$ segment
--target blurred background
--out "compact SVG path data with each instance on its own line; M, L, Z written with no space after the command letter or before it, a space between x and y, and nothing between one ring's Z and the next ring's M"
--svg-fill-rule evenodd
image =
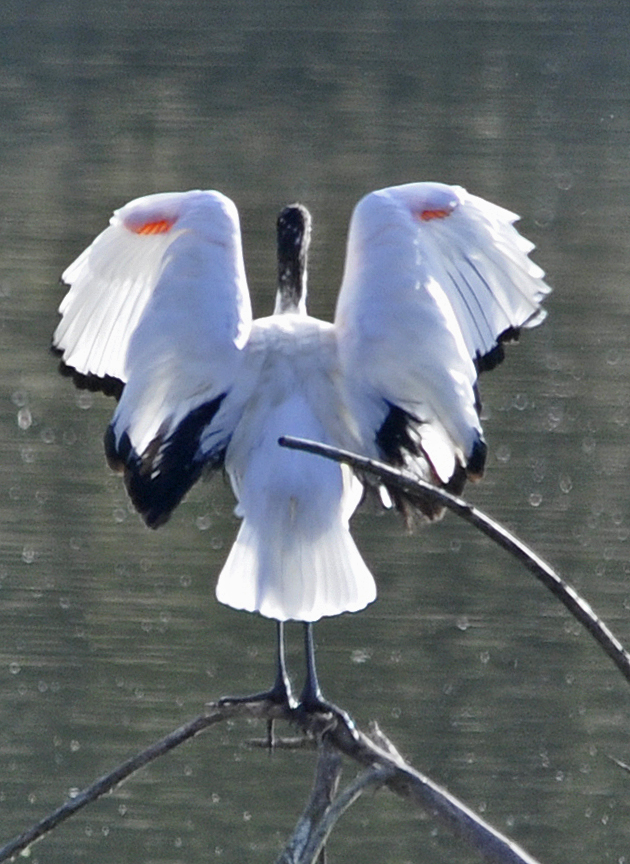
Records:
M534 256L553 286L547 322L510 348L506 362L480 382L490 456L485 482L467 490L467 498L516 531L578 588L626 643L630 643L629 507L630 321L630 4L611 0L395 0L258 0L138 0L3 0L0 42L0 845L116 764L201 711L208 699L265 688L273 674L273 623L217 605L214 584L237 528L229 486L221 477L195 488L167 526L151 533L130 509L121 481L105 468L101 438L115 405L107 397L75 391L48 350L60 297L59 274L106 224L112 209L141 194L215 187L234 199L241 214L248 278L258 316L272 311L275 276L275 215L296 198L311 208L315 223L310 276L311 313L330 320L340 279L348 220L355 201L373 188L420 179L458 183L521 214L520 230L538 245ZM315 628L324 690L364 724L375 718L412 762L545 862L630 862L630 776L610 760L630 761L629 686L592 641L528 573L454 517L410 535L393 515L366 509L352 521L357 541L379 584L379 600L365 612L324 621ZM242 743L265 730L240 723L213 730L148 768L31 849L32 862L272 862L303 807L315 763L312 752L253 752ZM383 792L358 804L338 826L330 846L330 861L472 863L478 856L391 795ZM289 631L289 661L298 683L302 677L301 632Z

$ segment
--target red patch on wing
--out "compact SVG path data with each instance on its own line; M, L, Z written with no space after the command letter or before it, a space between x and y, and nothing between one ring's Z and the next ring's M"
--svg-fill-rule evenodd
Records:
M159 219L161 220L150 221L136 225L128 225L129 228L135 233L142 235L153 235L167 233L172 227L176 220L174 219Z
M452 212L452 208L444 208L442 209L428 209L417 212L416 214L421 221L430 221L436 219L441 219L450 216Z

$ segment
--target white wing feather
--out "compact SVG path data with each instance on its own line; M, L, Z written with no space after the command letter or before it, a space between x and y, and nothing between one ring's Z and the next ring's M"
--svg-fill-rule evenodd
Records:
M218 192L193 191L184 193L164 193L138 198L114 212L109 225L62 274L62 281L71 287L59 307L61 320L54 333L53 346L61 352L65 364L85 375L114 377L125 383L129 377L126 362L129 343L163 274L166 265L170 262L169 301L177 315L186 314L187 293L195 281L197 290L207 287L207 280L213 278L220 295L211 297L213 309L201 323L189 309L189 320L198 329L205 329L225 342L243 346L252 318L244 271L237 211L232 201ZM188 284L179 279L178 267Z
M156 194L134 200L115 212L108 226L62 275L71 288L60 306L61 320L52 339L66 366L94 379L118 378L125 386L107 437L107 454L113 466L127 467L127 484L135 504L150 524L160 524L199 474L203 460L214 454L200 451L201 435L212 438L216 450L225 447L238 409L226 399L236 379L251 326L252 315L243 262L238 212L232 201L216 191ZM209 422L214 421L214 435L208 435Z
M482 440L475 389L478 368L493 364L500 341L522 327L536 326L545 316L539 305L549 289L542 280L543 272L526 255L534 247L514 230L515 214L467 193L464 189L436 183L414 183L373 192L360 201L352 215L344 275L335 320L347 391L365 446L375 452L375 437L391 406L397 406L418 422L407 432L415 436L425 464L420 473L446 483L460 466L466 466Z

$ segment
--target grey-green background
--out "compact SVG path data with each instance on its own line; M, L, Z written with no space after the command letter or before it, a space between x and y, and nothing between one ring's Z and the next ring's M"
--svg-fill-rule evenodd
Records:
M368 190L413 179L457 182L522 214L521 229L538 244L536 256L555 288L544 327L526 334L504 365L482 381L490 459L484 483L467 491L470 499L518 532L580 589L622 638L630 643L629 465L630 165L630 5L624 0L557 0L274 2L3 0L0 26L0 842L20 831L88 782L201 710L206 699L265 687L272 674L273 624L218 606L213 586L237 527L229 487L219 478L194 490L166 528L150 533L129 508L121 483L105 468L100 439L114 405L103 396L78 393L58 375L48 345L62 291L58 274L106 224L111 209L140 194L200 187L217 188L234 198L241 213L248 276L258 315L271 311L274 286L274 218L279 207L298 198L312 209L315 222L311 275L311 311L330 318L340 277L348 219L354 203ZM410 536L394 517L367 511L354 518L354 534L379 583L379 600L363 613L325 621L316 629L325 692L364 722L376 718L409 758L545 862L630 862L630 776L608 758L630 762L628 686L591 640L522 568L454 518ZM271 862L302 807L314 764L310 753L250 751L241 742L261 730L240 723L208 733L149 768L31 849L33 863ZM331 861L469 863L477 856L404 804L382 793L363 801L340 823L330 847ZM299 632L290 632L290 664L301 678Z

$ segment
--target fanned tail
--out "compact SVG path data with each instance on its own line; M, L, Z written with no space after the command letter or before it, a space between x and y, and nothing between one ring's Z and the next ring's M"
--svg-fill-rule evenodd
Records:
M219 601L234 608L254 612L279 620L315 621L322 617L357 611L374 601L376 594L375 582L342 519L328 526L324 533L318 533L316 525L311 525L312 530L307 537L289 523L290 517L276 519L272 513L263 526L257 526L245 518L219 578L215 594Z

